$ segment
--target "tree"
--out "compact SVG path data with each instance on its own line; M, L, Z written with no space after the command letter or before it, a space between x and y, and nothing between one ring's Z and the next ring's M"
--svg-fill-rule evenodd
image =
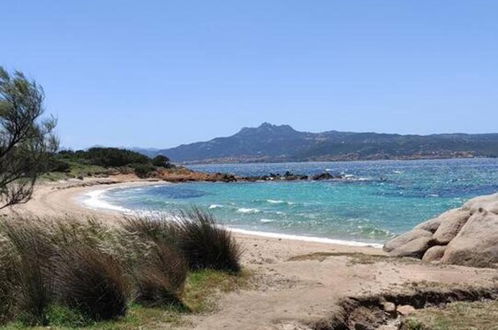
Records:
M152 163L154 166L163 167L169 167L170 165L170 159L167 157L163 155L158 155L152 159Z
M32 195L33 189L38 177L47 170L49 156L58 149L58 141L53 132L57 121L52 117L42 120L44 93L42 87L35 82L27 79L23 73L16 71L10 74L0 66L0 209L16 204L27 202Z

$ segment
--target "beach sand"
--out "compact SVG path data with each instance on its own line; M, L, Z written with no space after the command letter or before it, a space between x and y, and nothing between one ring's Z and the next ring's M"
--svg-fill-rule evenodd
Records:
M310 329L309 325L330 320L341 311L340 301L344 298L402 292L410 288L431 287L450 288L454 286L496 287L498 279L496 269L479 269L468 267L430 264L411 259L388 258L380 248L331 244L233 233L245 252L242 258L243 266L253 274L251 283L247 288L219 296L214 313L187 316L189 328L204 329ZM42 216L50 216L67 214L99 217L111 223L116 221L120 214L118 210L89 209L82 204L82 196L102 189L133 185L158 184L158 181L139 180L128 176L116 176L111 178L76 180L38 185L31 202L15 207L14 212Z

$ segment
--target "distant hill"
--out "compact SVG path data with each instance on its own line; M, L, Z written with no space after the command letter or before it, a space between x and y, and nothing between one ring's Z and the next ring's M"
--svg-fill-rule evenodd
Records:
M258 127L254 128L243 128L237 133L231 136L215 138L209 141L181 145L177 147L168 149L134 149L150 156L161 154L167 155L173 162L188 163L258 162L309 161L368 160L391 159L457 158L472 157L498 157L498 133L484 134L457 134L409 135L328 131L320 133L301 132L294 130L290 125L275 125L264 123Z

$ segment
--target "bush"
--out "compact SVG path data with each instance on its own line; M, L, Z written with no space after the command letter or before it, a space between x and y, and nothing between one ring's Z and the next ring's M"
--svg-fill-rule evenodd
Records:
M54 261L54 276L55 284L54 288L57 301L88 316L93 320L104 320L116 318L125 314L129 295L129 285L124 275L124 271L118 260L111 256L103 253L97 249L89 246L73 245L59 252Z
M129 150L125 149L113 148L91 148L84 152L77 152L77 156L78 155L89 160L91 164L96 165L107 167L117 167L135 163L140 164L146 164L150 162L150 159L146 156L136 152Z
M141 178L145 178L151 176L152 173L156 170L155 167L149 164L134 164L132 166L136 175Z
M168 220L165 216L161 217L142 217L126 218L122 225L131 232L135 232L144 237L166 244L173 244L183 254L190 268L194 270L201 269L209 269L222 270L232 272L240 272L240 260L241 250L228 230L217 226L216 221L212 214L201 210L197 208L193 208L173 215Z
M2 260L8 264L0 266L9 268L10 277L2 279L4 283L0 285L2 287L10 286L18 292L12 292L6 297L11 305L11 308L23 315L23 322L30 324L46 324L45 313L46 309L51 301L51 277L46 275L51 273L50 257L53 252L53 248L48 237L42 227L31 223L25 219L12 219L12 221L3 221L0 225L0 229L3 235L8 241L10 245L10 257Z
M51 157L48 162L48 171L51 172L62 172L66 173L70 171L70 164L63 160L55 158L56 157Z
M115 318L125 314L130 296L136 297L136 302L148 305L178 304L182 295L188 270L205 268L235 272L240 270L239 258L240 250L228 231L217 226L212 216L197 209L176 214L173 220L159 217L128 218L121 222L123 226L108 226L94 219L81 220L70 217L51 219L29 218L6 218L0 222L0 324L15 319L25 325L57 325L78 327L90 322Z
M183 290L187 274L187 265L182 255L173 247L159 242L138 265L136 269L136 278L137 294L136 301L140 303L153 306L169 304L180 304L180 296Z
M116 230L105 228L93 220L81 223L71 218L53 220L36 218L6 218L0 224L0 322L7 322L15 318L23 324L32 325L47 325L50 321L50 306L57 305L74 308L95 320L121 315L126 307L128 293L124 280L125 272L112 254L117 240ZM116 254L124 254L117 248Z
M171 166L169 158L163 155L158 155L152 159L152 164L155 166L162 167L166 167L166 168Z
M190 269L209 269L222 270L232 272L239 272L241 268L240 263L241 250L235 240L227 229L217 226L216 221L212 214L201 210L197 208L192 208L191 210L183 211L176 216L176 224L179 235L176 243L185 256L189 264Z

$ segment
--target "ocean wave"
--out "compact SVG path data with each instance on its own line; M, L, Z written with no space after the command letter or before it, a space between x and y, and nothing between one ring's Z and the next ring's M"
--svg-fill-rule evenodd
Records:
M258 209L254 208L238 208L237 211L239 213L251 214L252 213L257 213L262 212Z
M224 206L220 204L211 204L209 207L209 209L223 208Z
M261 220L260 218L260 222L265 223L270 223L276 221L273 219L262 218Z
M277 200L267 199L266 202L273 204L281 204L286 203L285 201L281 200Z
M122 212L127 213L133 212L131 210L120 206L114 205L102 199L105 193L114 188L109 189L96 190L86 193L84 196L83 204L90 208L95 209L104 209Z

